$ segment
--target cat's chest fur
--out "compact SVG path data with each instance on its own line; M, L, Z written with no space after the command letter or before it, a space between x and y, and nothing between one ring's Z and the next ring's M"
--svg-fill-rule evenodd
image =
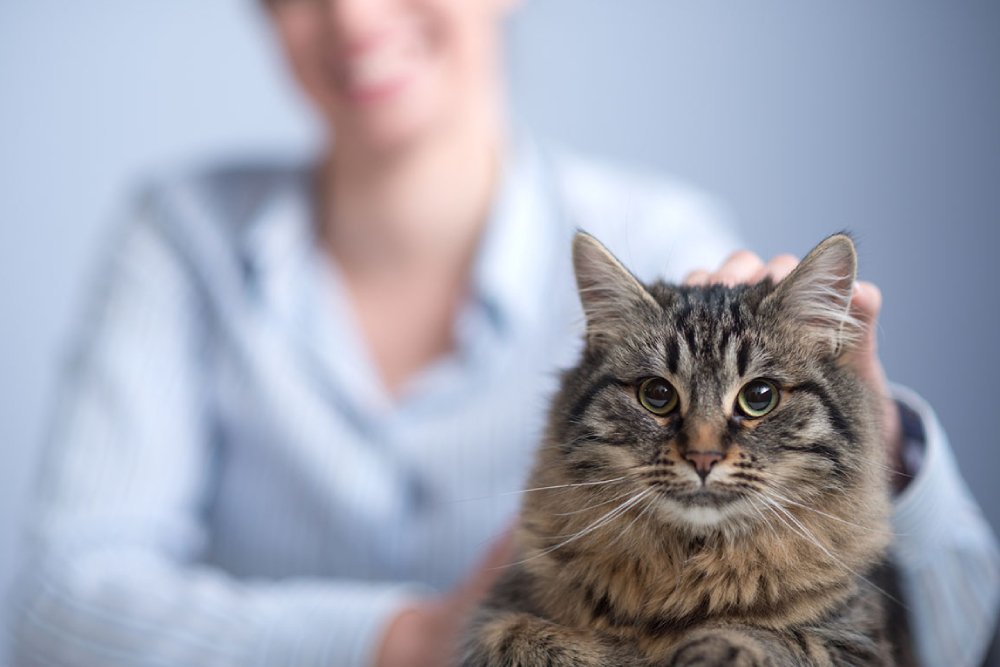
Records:
M636 642L651 659L663 653L693 627L710 620L730 621L778 630L799 627L819 620L857 590L856 576L820 555L823 551L813 545L789 539L775 540L773 534L741 536L738 540L710 539L677 539L671 536L644 544L624 545L609 532L606 540L600 534L585 543L552 550L522 564L534 583L534 597L542 615L563 626L595 629ZM859 557L868 555L872 546L870 537L857 545ZM837 533L838 548L844 549L843 533ZM528 544L534 540L525 533Z

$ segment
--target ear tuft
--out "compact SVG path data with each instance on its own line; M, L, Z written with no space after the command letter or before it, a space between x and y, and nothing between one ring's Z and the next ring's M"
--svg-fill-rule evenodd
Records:
M617 260L607 248L592 236L584 232L578 232L574 238L572 252L578 290L587 322L587 335L589 340L617 337L626 328L636 308L653 306L658 308L658 304L639 281Z
M856 274L857 258L853 241L845 234L836 234L826 239L813 249L787 277L781 281L769 299L776 303L781 318L817 344L826 347L832 355L837 355L858 341L863 325L849 313Z

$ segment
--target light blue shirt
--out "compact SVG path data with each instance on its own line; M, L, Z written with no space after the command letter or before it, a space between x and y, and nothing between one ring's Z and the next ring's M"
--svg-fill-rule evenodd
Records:
M570 239L578 227L595 234L642 278L679 278L695 267L716 267L738 244L713 201L687 186L601 167L524 143L510 160L475 263L469 297L454 325L455 351L418 374L397 398L387 394L362 339L337 268L314 241L311 169L276 165L225 169L162 181L147 191L119 237L66 379L46 458L12 627L16 665L184 665L366 667L386 622L402 605L431 590L443 590L458 581L513 517L558 368L572 364L579 347L580 315L569 260ZM919 649L927 666L970 667L982 658L1000 603L1000 562L994 537L961 481L938 421L918 397L899 390L924 421L928 439L924 467L896 505L897 546Z

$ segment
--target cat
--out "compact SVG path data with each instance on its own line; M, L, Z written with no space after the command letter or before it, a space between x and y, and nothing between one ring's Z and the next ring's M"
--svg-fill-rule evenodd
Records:
M573 263L586 321L585 345L578 365L562 374L516 530L517 555L470 621L459 656L462 667L801 666L901 666L911 663L905 633L891 630L888 607L895 604L885 553L890 540L888 474L876 417L876 398L845 362L845 353L858 343L863 328L849 310L856 270L856 253L850 237L839 233L820 243L783 281L733 287L642 284L596 239L580 231L573 242Z

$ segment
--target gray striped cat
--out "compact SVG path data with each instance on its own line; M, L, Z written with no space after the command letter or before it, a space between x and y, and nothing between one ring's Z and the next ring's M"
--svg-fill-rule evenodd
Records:
M578 365L563 375L526 496L516 536L518 554L471 621L462 649L462 667L677 666L881 666L910 664L905 638L890 629L891 587L884 554L889 540L887 471L875 417L876 400L844 362L844 354L859 339L860 325L848 313L857 264L853 242L840 234L821 242L780 284L692 287L640 283L593 237L580 233L573 243L574 265L587 323L585 348Z

